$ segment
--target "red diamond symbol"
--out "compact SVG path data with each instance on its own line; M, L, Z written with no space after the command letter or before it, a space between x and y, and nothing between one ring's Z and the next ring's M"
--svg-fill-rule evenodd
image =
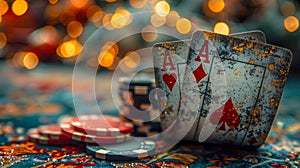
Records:
M204 70L202 64L200 64L200 66L196 69L193 71L193 73L196 79L196 81L198 84L200 80L202 80L206 75L207 77L207 75Z

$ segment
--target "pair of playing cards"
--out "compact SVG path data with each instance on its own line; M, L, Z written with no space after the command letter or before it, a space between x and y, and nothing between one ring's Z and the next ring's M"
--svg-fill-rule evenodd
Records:
M260 31L255 31L233 34L228 36L200 30L196 30L190 40L157 43L153 47L154 62L156 83L158 88L161 89L160 97L161 125L163 130L167 129L176 119L181 111L187 111L186 122L194 121L190 130L186 130L185 140L223 144L227 144L249 146L259 146L265 141L277 111L292 59L292 54L289 50L266 43L265 35Z

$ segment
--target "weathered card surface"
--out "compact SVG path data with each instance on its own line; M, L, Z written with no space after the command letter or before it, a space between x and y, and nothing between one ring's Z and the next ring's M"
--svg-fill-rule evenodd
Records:
M157 85L162 91L162 96L160 99L160 105L162 113L161 118L161 124L164 129L168 128L176 118L179 109L181 97L181 92L180 92L182 85L186 66L186 62L189 52L189 50L191 43L192 42L189 40L184 41L167 42L159 43L153 46L154 63L155 69L155 74ZM248 32L233 34L231 36L237 37L264 42L266 41L264 34L260 31L252 31ZM190 139L194 137L189 137L186 139Z
M187 136L187 137L196 141L240 145L248 145L257 146L263 143L266 138L275 115L280 101L292 57L291 51L279 47L253 41L201 31L196 31L193 36L190 53L187 60L187 64L181 94L188 95L188 98L182 98L183 103L189 108L191 116L198 119Z

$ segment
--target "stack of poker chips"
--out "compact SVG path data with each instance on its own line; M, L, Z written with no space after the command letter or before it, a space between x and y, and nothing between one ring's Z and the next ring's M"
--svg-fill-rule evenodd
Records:
M157 95L155 91L155 80L150 77L146 75L142 77L136 77L132 79L125 77L119 79L119 88L118 92L122 103L119 108L119 112L120 118L124 121L131 122L134 126L132 134L134 136L139 136L143 137L155 135L160 133L161 129L159 115Z
M139 159L143 157L147 156L154 151L156 146L154 142L150 140L136 139L130 135L133 131L133 127L132 123L122 121L118 118L110 116L90 115L83 115L81 116L72 118L59 124L45 125L30 129L27 134L29 140L40 144L47 145L72 145L80 143L84 143L86 146L87 153L90 154L99 159L112 160L120 160Z

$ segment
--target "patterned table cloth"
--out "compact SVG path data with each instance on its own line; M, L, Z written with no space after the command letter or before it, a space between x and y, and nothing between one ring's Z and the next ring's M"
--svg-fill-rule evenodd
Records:
M1 66L0 77L0 167L112 167L206 167L210 168L225 167L274 167L278 168L293 167L300 167L300 86L300 78L294 77L289 77L280 106L279 111L270 133L265 143L260 148L246 148L208 144L201 144L182 141L173 148L157 155L139 160L125 161L111 161L99 160L89 155L85 152L85 145L54 146L40 145L26 140L26 133L28 129L44 124L56 123L62 119L74 115L74 109L71 88L72 68L40 65L40 67L31 72L12 69L6 66ZM96 94L99 101L99 106L103 107L107 113L113 114L114 112L112 101L103 101L106 95L100 92ZM102 79L108 76L104 73L97 76ZM103 87L107 87L108 83L103 83ZM82 100L87 101L84 96Z

